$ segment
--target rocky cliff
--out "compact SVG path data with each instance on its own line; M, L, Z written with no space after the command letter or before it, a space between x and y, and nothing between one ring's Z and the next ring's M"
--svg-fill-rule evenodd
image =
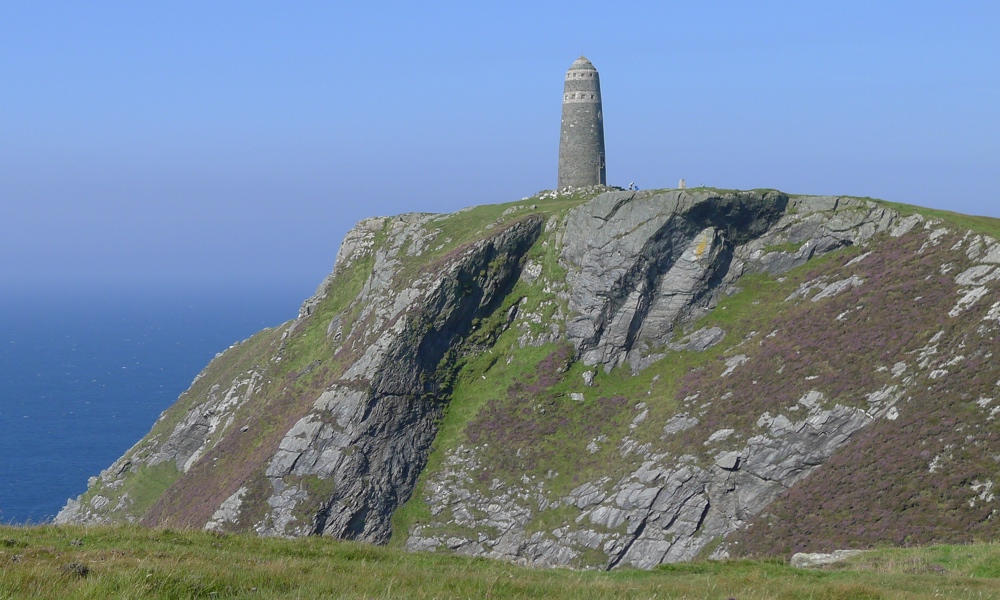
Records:
M991 358L1000 316L998 223L857 198L793 197L774 191L728 192L707 189L637 192L597 189L568 194L547 193L512 204L472 208L450 215L413 214L362 221L345 238L332 273L291 323L261 333L219 355L137 445L92 481L86 494L69 502L56 521L93 523L122 521L287 536L315 534L501 558L532 564L594 568L645 567L697 557L829 550L834 547L981 539L995 533L993 482L1000 480L995 400L1000 371Z

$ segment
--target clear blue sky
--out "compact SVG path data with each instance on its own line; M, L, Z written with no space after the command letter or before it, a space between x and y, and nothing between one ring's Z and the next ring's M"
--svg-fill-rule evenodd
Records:
M0 3L0 290L34 286L281 285L310 293L332 266L341 237L360 218L411 211L447 212L467 205L514 200L555 186L563 72L583 52L601 71L610 184L673 188L682 176L689 184L739 188L774 187L788 192L861 195L1000 217L1000 2L515 2L31 2Z

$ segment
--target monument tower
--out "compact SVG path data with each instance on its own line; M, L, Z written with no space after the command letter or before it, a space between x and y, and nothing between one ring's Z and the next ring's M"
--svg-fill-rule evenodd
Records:
M602 107L599 76L597 70L589 60L582 56L571 65L566 75L562 109L561 132L559 152L558 189L570 187L583 187L606 184L605 150Z

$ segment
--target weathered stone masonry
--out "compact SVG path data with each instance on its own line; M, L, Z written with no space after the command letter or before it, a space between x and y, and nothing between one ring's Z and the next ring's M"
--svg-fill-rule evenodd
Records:
M572 64L566 75L563 100L559 154L558 189L606 184L606 174L603 114L599 74L591 62L582 56Z

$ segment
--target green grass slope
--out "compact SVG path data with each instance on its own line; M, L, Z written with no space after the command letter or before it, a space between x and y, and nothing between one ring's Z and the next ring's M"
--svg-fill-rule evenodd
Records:
M591 598L804 599L1000 598L1000 545L947 546L869 552L831 570L800 570L776 561L695 562L647 571L624 570L608 573L528 569L497 561L404 551L314 537L290 540L130 527L43 526L39 527L0 527L0 599L41 598L103 599L280 598Z

